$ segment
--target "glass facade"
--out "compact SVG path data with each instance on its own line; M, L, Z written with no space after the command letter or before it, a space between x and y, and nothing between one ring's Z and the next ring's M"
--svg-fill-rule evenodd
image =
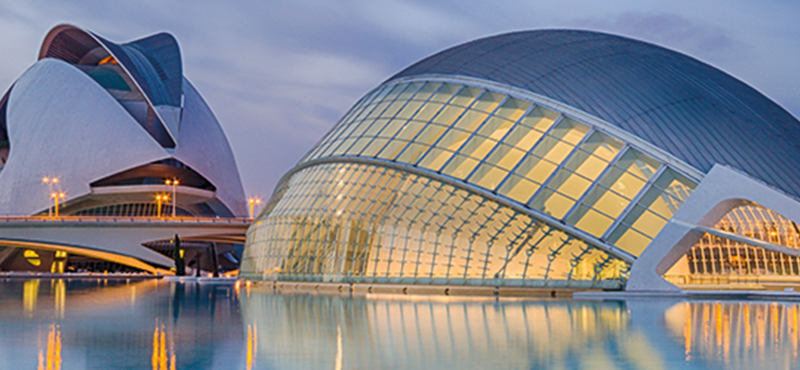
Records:
M429 178L374 165L342 163L317 165L298 172L280 190L267 206L269 217L259 219L248 233L248 249L242 261L242 277L259 279L264 278L287 280L530 286L619 288L627 272L628 264L561 231L496 202Z
M696 186L694 182L649 156L602 131L531 102L484 89L442 82L412 82L381 87L363 98L309 154L304 161L333 156L356 156L382 159L409 164L461 180L525 205L537 211L563 221L599 238L605 239L634 256L640 253Z
M242 274L249 277L308 280L349 278L373 281L450 281L460 279L481 284L491 280L539 285L542 281L589 282L623 279L629 266L621 260L638 256L697 185L668 165L610 133L526 98L517 97L480 87L437 81L411 81L385 84L363 97L299 163L301 169L284 179L250 231ZM614 245L619 259L583 242L577 236L595 238L594 245ZM500 205L492 198L518 204L525 213Z

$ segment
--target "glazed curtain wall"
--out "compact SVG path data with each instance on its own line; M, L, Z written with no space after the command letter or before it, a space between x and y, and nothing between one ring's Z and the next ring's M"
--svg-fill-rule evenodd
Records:
M561 231L493 201L436 180L380 166L349 163L330 163L308 167L296 173L282 184L262 215L248 231L247 246L242 263L241 276L250 279L275 279L288 280L529 286L559 286L619 288L629 268L628 264Z
M481 88L450 83L417 81L383 86L364 97L306 157L303 162L325 157L352 156L376 158L408 164L448 176L493 192L573 226L620 248L633 256L638 256L697 185L669 167L595 128L533 103Z

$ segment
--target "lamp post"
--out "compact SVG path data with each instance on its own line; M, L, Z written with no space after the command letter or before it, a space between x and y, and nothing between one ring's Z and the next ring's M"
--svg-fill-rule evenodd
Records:
M248 199L249 207L249 213L250 219L254 219L254 208L256 204L260 205L261 203L261 199L256 197L252 197Z
M174 179L169 179L165 180L165 184L169 186L172 186L173 197L172 198L173 205L172 212L172 218L176 218L176 186L180 184L179 183L178 179L172 178Z
M64 199L65 197L65 193L63 192L52 192L51 194L51 198L53 198L55 203L55 210L54 215L55 217L59 217L59 199Z
M160 218L162 213L161 211L162 207L162 202L165 202L169 200L169 197L165 194L158 194L157 196L156 194L157 208L157 217Z
M53 190L53 186L54 184L58 184L59 180L57 177L48 177L46 176L41 179L43 183L48 185L49 187L49 193L51 194L51 198L52 198ZM48 206L48 217L52 217L52 208L49 203Z

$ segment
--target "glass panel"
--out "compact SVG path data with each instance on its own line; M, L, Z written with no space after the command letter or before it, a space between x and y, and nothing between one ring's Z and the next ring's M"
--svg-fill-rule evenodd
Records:
M431 123L422 132L414 141L426 144L431 145L442 136L447 129L447 127Z
M416 93L423 83L424 82L413 82L415 83L408 84L407 88L398 96L397 100L408 100Z
M484 124L478 132L478 134L491 138L498 141L504 137L515 123L498 117L494 116Z
M397 100L387 107L385 111L381 113L380 117L387 118L391 118L406 104L406 100Z
M488 116L488 114L479 111L469 110L456 122L455 127L463 129L470 132L474 132L486 119Z
M449 175L462 180L466 178L472 171L476 167L479 162L471 158L466 157L461 155L457 155L445 168L442 173Z
M485 91L475 102L471 108L471 109L483 111L489 113L493 112L498 105L502 102L505 97L504 95L496 93L489 91Z
M513 98L508 98L493 115L501 117L515 122L531 107L531 103L517 99Z
M678 207L687 199L696 186L696 183L683 176L671 169L668 169L656 180L655 185L660 188L665 190L666 193L678 200Z
M640 201L640 205L669 220L675 212L689 195L696 185L695 183L674 171L668 168L659 177L654 183L654 186L647 190L647 191ZM662 187L669 189L663 191L658 188ZM682 197L678 199L675 195Z
M560 220L569 210L575 202L565 196L548 189L544 189L542 193L533 200L531 206L533 208L539 210Z
M631 201L601 186L598 186L587 196L584 202L585 204L598 210L612 217L618 217Z
M609 238L609 242L622 249L636 256L638 256L650 243L651 239L640 233L621 224L612 234Z
M644 234L654 238L666 224L667 220L664 219L649 211L642 211L638 212L641 213L637 220L632 224L629 225L633 227Z
M519 176L513 175L508 178L508 179L498 191L499 193L524 204L528 201L539 188L540 186Z
M585 179L580 176L563 169L562 168L553 178L547 186L563 194L576 199L580 197L589 187L591 185L591 181Z
M551 132L550 135L574 145L581 141L589 129L589 127L578 122L568 118L563 118Z
M453 154L455 153L436 148L433 148L424 158L419 164L419 166L438 172L441 168L450 158Z
M414 100L423 101L429 99L433 93L437 91L442 84L438 82L426 82L422 88L418 92L414 97ZM449 94L452 95L452 92Z
M397 161L405 163L415 164L420 157L422 155L428 150L429 146L413 143L398 157Z
M354 138L349 138L344 140L340 146L331 154L334 155L340 155L344 153L353 143L356 139Z
M546 161L534 156L528 155L515 171L518 174L541 184L553 173L557 166L556 164Z
M613 219L583 205L581 205L577 211L571 216L568 222L569 223L586 232L597 237L601 237L605 231L613 223Z
M478 88L470 87L467 86L461 89L453 98L449 103L459 105L463 107L468 107L473 101L483 90Z
M584 143L580 148L608 162L609 162L615 157L622 147L624 145L617 140L606 135L600 132L595 131Z
M566 166L566 168L582 175L594 181L607 166L608 163L599 158L581 150L579 150L572 156Z
M382 100L386 101L390 101L395 99L408 85L406 84L398 84L393 87L386 95Z
M455 151L470 137L470 133L456 129L450 129L436 146L453 151Z
M645 183L642 179L634 176L628 172L623 171L615 166L604 176L600 183L605 186L630 199L631 199L644 187Z
M386 107L388 107L391 103L391 101L383 101L377 105L370 113L366 118L369 119L375 118L379 115L385 111Z
M483 138L479 136L473 136L467 143L459 152L461 154L470 156L479 160L482 160L491 149L497 145L497 142L489 139Z
M345 154L348 155L358 155L361 151L371 140L371 138L361 138L356 141L352 147L347 150Z
M512 130L512 132L505 138L504 142L510 145L517 147L526 152L528 152L539 140L544 135L543 133L524 126L519 125Z
M573 150L574 146L563 141L547 136L537 145L533 152L533 154L551 161L555 163L561 163L569 154Z
M379 155L379 158L394 160L395 158L406 145L408 142L400 140L394 140L389 142Z
M365 120L358 124L358 125L352 132L347 135L350 137L357 137L362 135L364 131L371 126L374 121L373 119L367 119L369 120Z
M388 123L389 119L384 118L380 118L375 120L373 124L361 135L364 136L377 136L375 135L382 130L386 125Z
M520 150L504 144L499 144L487 160L487 162L508 170L514 169L514 167L524 155L524 152Z
M544 132L548 130L559 116L559 114L544 108L537 106L519 123L523 125Z
M375 156L384 146L388 141L388 139L382 138L375 138L364 151L361 155L371 157Z
M412 117L414 113L416 113L419 108L423 103L418 101L412 101L407 103L407 105L397 114L397 118L408 119Z
M625 153L615 165L643 179L648 180L653 176L660 166L660 163L632 148Z
M448 102L451 98L461 87L461 85L457 85L446 83L429 99L436 102L444 103Z
M384 127L382 131L377 136L388 138L392 137L404 126L407 121L402 119L393 119L388 122Z
M430 121L433 117L444 105L440 103L428 102L420 109L414 117L415 120L420 121L426 122Z
M494 190L509 172L487 164L482 164L471 177L469 181L480 186L490 190Z
M410 140L416 136L419 132L426 124L420 122L414 121L409 121L400 131L395 138L406 140Z
M644 195L638 204L667 219L670 219L674 213L678 208L680 204L678 200L655 187L651 187Z

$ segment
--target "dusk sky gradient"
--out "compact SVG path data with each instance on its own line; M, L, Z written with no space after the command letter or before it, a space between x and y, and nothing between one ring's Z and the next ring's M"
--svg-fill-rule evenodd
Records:
M184 59L184 74L193 82L217 116L234 151L247 194L268 198L278 180L322 137L357 99L398 71L435 52L477 38L510 31L555 28L588 29L616 34L658 44L687 54L719 68L764 93L795 116L800 116L800 91L797 87L800 50L800 5L793 1L764 0L658 1L502 1L496 2L461 0L424 1L374 0L309 1L128 1L0 1L0 95L36 60L42 39L54 25L68 23L93 31L115 42L125 42L162 31L170 32L178 39Z

